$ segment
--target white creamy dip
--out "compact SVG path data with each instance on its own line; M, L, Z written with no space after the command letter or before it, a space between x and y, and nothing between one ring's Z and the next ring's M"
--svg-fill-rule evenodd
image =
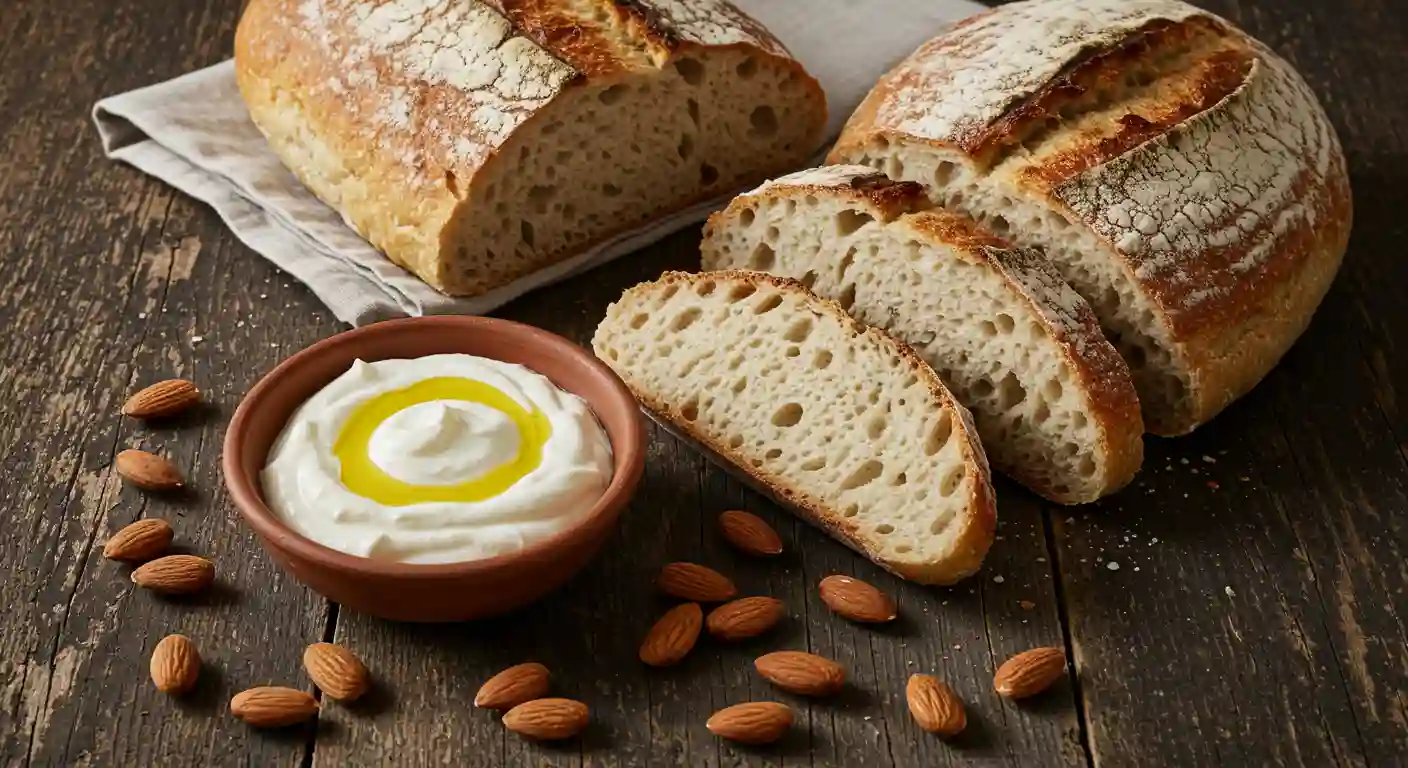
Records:
M446 354L406 360L359 361L296 410L274 446L260 478L269 507L299 533L336 550L376 559L410 563L443 563L476 560L516 551L565 529L588 512L607 488L614 470L609 439L585 402L525 367L469 355Z

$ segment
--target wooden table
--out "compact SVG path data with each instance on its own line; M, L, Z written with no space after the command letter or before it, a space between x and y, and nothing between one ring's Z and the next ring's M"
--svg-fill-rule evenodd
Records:
M1408 127L1408 10L1400 0L1218 0L1210 3L1294 60L1323 99L1347 147L1358 219L1346 266L1307 335L1263 385L1210 426L1179 441L1150 439L1145 470L1131 490L1094 508L1055 509L1002 482L999 537L981 575L953 589L922 589L899 582L748 492L678 442L654 430L644 485L609 550L564 592L511 618L459 626L402 626L339 610L277 569L230 507L217 470L224 423L246 388L284 356L342 329L309 293L238 243L211 211L134 170L104 160L87 115L94 100L227 58L240 3L211 0L8 0L0 5L0 148L0 319L0 481L6 504L0 538L0 756L6 766L425 765L1217 765L1390 766L1408 762L1408 265ZM747 592L782 597L792 617L774 637L741 647L704 646L676 670L649 671L636 661L637 642L665 604L649 586L659 565L675 558L702 561L733 574ZM854 683L837 702L796 701L799 727L778 747L751 751L718 742L703 725L716 707L778 695L749 670L755 654L780 647L807 648L845 663ZM310 685L299 664L305 644L332 639L360 652L379 681L373 696L357 706L327 705L316 727L271 734L248 730L225 710L231 694L253 684ZM596 721L584 739L556 747L527 745L470 703L480 682L502 667L532 658L550 665L558 692L589 702ZM621 288L670 268L695 268L697 232L688 232L587 276L519 300L500 313L583 341ZM142 515L174 520L181 548L213 556L220 569L219 589L196 602L166 602L131 588L125 568L100 557L104 537ZM1065 646L1079 675L1027 706L1010 705L990 690L995 665L1034 645ZM216 407L173 428L151 429L118 416L118 405L137 385L173 374L198 381ZM970 730L951 746L917 731L904 708L903 683L918 671L940 674L969 702ZM814 593L818 579L836 571L871 580L899 597L903 620L877 632L829 616ZM134 445L170 454L198 489L185 503L150 497L120 483L110 467L115 452ZM194 637L207 661L199 690L181 702L158 693L146 677L153 643L173 631ZM780 565L751 563L730 551L714 530L715 514L730 507L750 508L778 525L791 550Z

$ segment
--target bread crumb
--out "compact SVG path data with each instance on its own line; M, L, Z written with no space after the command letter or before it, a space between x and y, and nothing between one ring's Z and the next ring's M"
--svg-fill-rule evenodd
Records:
M1036 603L1032 601L1028 600L1021 600L1018 605L1024 610L1032 610L1036 607Z
M1225 593L1230 597L1235 597L1236 595L1232 587L1230 585L1224 587Z
M999 575L993 577L993 582L999 584L1004 583L1005 580L1003 576Z
M1120 567L1119 563L1115 561L1111 561L1106 564L1106 568L1111 571L1119 571Z
M1207 455L1203 455L1201 458L1203 462L1210 464L1215 464L1216 460L1211 456Z
M198 344L204 341L204 337L199 335L194 335L189 339L193 345Z

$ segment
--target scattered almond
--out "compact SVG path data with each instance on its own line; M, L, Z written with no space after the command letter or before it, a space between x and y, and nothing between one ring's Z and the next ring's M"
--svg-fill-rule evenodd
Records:
M202 662L194 643L187 637L177 634L171 634L159 641L153 651L149 666L150 675L157 688L162 692L173 695L184 694L193 688L197 681Z
M268 728L286 727L306 721L318 713L319 705L312 695L304 691L285 687L266 686L248 689L234 696L230 703L230 711L237 718L255 727Z
M759 745L771 743L781 738L791 726L793 719L792 710L787 705L774 702L749 702L728 707L717 712L707 720L706 727L717 736L744 744Z
M589 709L583 702L562 698L543 698L522 703L509 710L502 718L504 726L517 733L535 740L562 740L574 736L584 729L589 721Z
M1033 696L1047 689L1064 675L1066 670L1066 658L1063 649L1052 647L1030 649L1013 657L998 669L994 679L994 687L999 694L1010 699L1021 699Z
M783 552L783 544L778 534L768 523L759 517L744 511L735 510L723 512L718 519L725 538L738 549L748 554L758 556L774 556Z
M204 558L192 555L179 554L165 556L149 562L132 571L131 580L137 585L162 594L182 595L196 593L206 588L213 582L215 574L214 563Z
M333 699L345 701L355 700L366 692L370 684L370 676L365 666L356 655L344 647L330 643L315 643L306 648L303 657L304 667L315 684L322 692Z
M678 606L665 613L650 630L642 644L639 655L642 662L655 667L671 666L681 661L696 644L703 622L702 608L697 603L687 603Z
M129 562L144 562L160 555L167 549L174 537L174 532L170 524L163 520L154 518L147 518L135 522L125 527L113 535L104 545L103 554L106 558Z
M117 454L114 464L117 473L129 482L142 489L159 491L176 489L182 487L184 483L182 476L172 463L160 456L136 449L127 449Z
M541 698L546 694L549 688L550 674L548 668L539 663L525 663L507 668L492 677L482 685L475 698L474 705L481 708L500 710L507 710L525 702Z
M897 617L897 609L894 600L870 584L852 577L840 575L834 575L822 579L819 588L821 599L834 612L853 621L865 623L881 623L891 621Z
M132 395L122 407L123 415L141 419L167 418L180 414L201 401L201 394L194 384L182 379L170 379L153 384Z
M737 594L737 590L731 580L714 570L697 564L685 562L669 563L662 568L657 582L660 589L667 594L685 600L706 603L720 603L733 599Z
M830 696L840 691L846 680L846 671L839 663L814 654L797 651L778 651L756 658L754 665L760 675L777 686L792 693L811 696Z
M916 674L909 679L906 690L909 709L915 721L923 730L946 737L955 736L966 727L966 713L961 701L948 685L933 676Z
M739 640L757 636L772 628L784 616L784 604L780 600L769 597L748 597L732 601L716 608L708 615L706 624L709 632L714 637L725 640Z

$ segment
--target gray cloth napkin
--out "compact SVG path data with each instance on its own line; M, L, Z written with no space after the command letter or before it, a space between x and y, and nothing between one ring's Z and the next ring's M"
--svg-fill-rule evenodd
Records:
M382 256L283 167L249 119L236 85L232 62L227 61L165 82L103 99L95 105L93 115L107 156L128 163L211 205L242 242L308 286L343 322L359 325L388 318L428 314L484 314L529 291L585 271L697 223L727 202L727 197L693 207L616 238L570 260L545 269L485 295L463 300L444 296ZM966 0L733 0L736 4L770 28L826 89L830 110L829 136L835 136L847 117L882 73L950 23L984 8Z

